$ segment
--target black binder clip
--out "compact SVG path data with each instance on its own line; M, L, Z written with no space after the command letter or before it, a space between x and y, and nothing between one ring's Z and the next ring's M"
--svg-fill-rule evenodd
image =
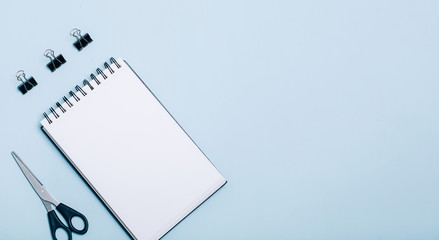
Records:
M93 41L89 34L87 33L83 36L82 37L81 32L79 29L75 28L70 32L70 36L71 35L77 39L77 41L73 44L75 48L79 51L80 51L90 43Z
M34 87L38 85L38 84L34 78L32 77L29 78L31 79L26 79L26 78L25 74L23 70L21 70L17 72L16 76L17 80L22 82L23 83L18 86L18 90L24 95Z
M53 72L66 62L65 58L61 55L61 54L56 57L55 58L54 51L50 49L49 49L44 52L44 55L51 60L46 66Z

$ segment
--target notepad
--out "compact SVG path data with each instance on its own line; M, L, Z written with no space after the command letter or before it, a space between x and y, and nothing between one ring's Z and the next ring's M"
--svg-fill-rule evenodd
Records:
M110 64L105 63L105 70L98 69L90 81L85 80L82 87L76 86L76 91L71 91L69 97L64 97L62 103L58 102L56 108L50 108L50 113L44 114L45 118L41 121L42 129L91 188L132 238L141 240L148 239L159 239L226 183L225 179L127 63L121 58L116 60L112 58Z

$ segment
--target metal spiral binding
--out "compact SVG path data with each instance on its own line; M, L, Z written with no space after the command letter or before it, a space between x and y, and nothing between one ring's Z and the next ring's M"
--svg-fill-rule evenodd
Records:
M52 113L55 117L56 119L60 117L59 116L53 108L54 107L50 107L51 114Z
M68 97L63 96L63 99L66 104L71 108L73 105L67 98Z
M115 64L117 68L120 68L121 66L112 56L110 59L110 62Z
M43 114L44 118L45 117L49 124L53 123L52 122L51 120L45 112Z
M87 92L82 89L79 85L75 85L76 94L75 92L71 91L69 91L69 95L77 102L81 100L76 93L80 92L83 98L87 96ZM110 74L114 74L115 70L110 66L110 64L114 64L117 68L117 69L121 68L121 66L112 56L110 59L110 63L109 65L106 61L104 64L104 68L109 70ZM55 109L52 107L49 108L50 111L55 118L56 119L60 117L59 113L55 110L61 109L60 110L63 114L67 111L62 105L60 102L56 102L57 109ZM83 82L83 86L88 86L91 91L92 91L96 88L92 86L92 85L89 80L84 79ZM96 69L97 75L101 75L104 80L105 80L109 77L99 68ZM70 109L73 105L71 101L65 96L61 97ZM96 84L96 85L100 85L101 83L93 73L89 75L93 82L94 80ZM52 119L50 119L49 115L45 112L44 111L43 115L49 124L53 123Z
M77 103L78 101L79 103L80 99L73 91L71 91L69 92L70 96L74 98L74 101L75 99Z
M104 67L109 70L112 75L114 72L114 71L111 67L106 61L104 64Z
M66 111L58 101L56 104L56 105L60 110L61 108L62 113L65 113Z
M90 78L96 82L98 86L99 84L100 86L100 81L98 80L94 74L90 74Z
M80 92L83 96L86 96L88 94L78 85L76 85L75 89Z
M84 79L83 81L83 85L86 86L86 85L92 90L94 90L94 88L90 83L88 80Z
M108 78L107 77L99 67L98 69L97 67L96 72L101 75L104 79L104 80Z

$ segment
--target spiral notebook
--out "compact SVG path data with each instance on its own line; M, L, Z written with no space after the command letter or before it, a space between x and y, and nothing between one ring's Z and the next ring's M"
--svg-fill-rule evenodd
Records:
M70 91L69 97L63 97L63 101L56 103L57 108L51 108L41 121L42 129L58 148L132 238L141 240L148 239L159 239L226 183L225 179L159 101L144 83L124 60L111 58L110 64L104 63L105 70L98 69L96 75L91 74L91 81L84 80L83 87L75 86L76 91Z

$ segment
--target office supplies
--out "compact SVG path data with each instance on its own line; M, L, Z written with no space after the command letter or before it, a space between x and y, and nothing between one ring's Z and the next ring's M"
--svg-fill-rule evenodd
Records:
M50 59L50 61L46 66L53 72L57 69L61 67L66 61L64 57L60 53L59 55L55 57L54 52L52 49L48 49L44 52L44 56L45 56Z
M132 238L144 240L145 239L159 239L226 183L225 179L175 120L127 63L122 59L111 58L103 70L97 69L97 75L92 74L90 81L83 82L83 87L76 86L76 92L69 92L70 97L64 97L61 105L65 111L57 108L46 114L41 122L43 130Z
M34 78L32 76L28 79L27 79L23 70L19 70L16 74L16 76L17 80L22 82L17 88L23 95L27 93L29 91L34 87L38 85L38 84Z
M70 32L70 35L76 38L77 39L73 44L75 48L79 51L80 51L90 43L93 41L93 40L87 32L84 36L81 35L81 31L79 29L75 28Z
M20 158L15 152L11 152L12 156L19 166L25 176L37 194L40 198L43 204L46 209L50 227L52 238L56 240L56 231L60 229L64 230L67 234L69 240L73 239L72 238L72 232L81 235L85 234L88 230L88 220L84 215L62 203L58 202L47 190L44 186L36 177ZM75 216L82 220L84 225L83 229L78 229L73 225L72 220ZM67 226L61 221L52 207L53 204L55 206L57 211L62 215L66 222Z

